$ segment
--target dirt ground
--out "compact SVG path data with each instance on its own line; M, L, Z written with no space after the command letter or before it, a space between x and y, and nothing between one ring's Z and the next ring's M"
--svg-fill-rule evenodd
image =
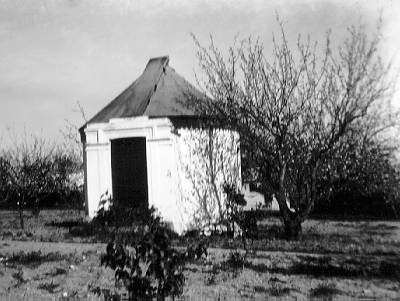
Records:
M217 248L210 248L208 258L187 264L185 271L186 280L182 300L271 300L284 298L288 299L307 300L312 297L342 300L351 298L400 299L400 222L366 221L309 221L305 224L303 238L296 242L289 242L273 236L271 230L277 221L265 221L267 237L253 243L256 251L249 255L248 262L242 267L236 268L225 265L235 243L225 242ZM69 230L48 221L40 225L28 221L29 233L18 234L17 228L10 226L11 213L7 213L8 222L6 218L0 219L0 300L104 300L104 293L116 291L123 292L122 288L115 286L113 271L100 266L100 254L105 251L105 244L84 242L93 238L71 237ZM54 240L58 237L57 242L41 241L36 235L40 230ZM46 218L58 221L68 215L61 213L47 213ZM20 254L31 254L36 251L36 258L25 258ZM80 243L72 242L81 239Z

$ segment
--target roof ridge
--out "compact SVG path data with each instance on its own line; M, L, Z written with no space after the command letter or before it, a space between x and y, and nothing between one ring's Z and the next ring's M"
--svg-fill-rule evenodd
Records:
M163 63L161 72L158 79L157 79L153 93L153 95L156 90L158 85L158 82L159 84L161 78L166 72L166 68L169 64L169 56L162 56L164 57L155 58L153 59L158 59L162 58L163 60L165 57L165 62Z
M169 66L169 56L154 57L150 59L141 75L130 85L126 88L89 120L88 123L98 123L107 122L112 118L125 118L145 115L152 116L191 116L194 114L191 109L183 105L187 100L187 89L197 95L199 91L188 81L184 77L177 73L175 69Z
M149 105L153 96L156 92L159 85L158 85L163 75L165 76L166 71L166 67L169 66L169 56L167 55L168 56L163 56L152 58L149 61L150 64L150 61L160 59L165 59L165 61L162 66L162 69L153 89L149 98L148 99L145 110L143 111L145 112Z

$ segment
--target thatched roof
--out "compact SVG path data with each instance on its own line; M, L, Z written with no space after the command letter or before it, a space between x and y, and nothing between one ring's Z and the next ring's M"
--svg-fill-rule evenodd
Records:
M112 118L122 118L138 116L161 117L183 117L196 116L194 108L190 104L190 99L204 97L202 93L189 83L172 68L168 64L170 59L166 56L150 59L142 75L91 119L87 123L100 123L107 122Z

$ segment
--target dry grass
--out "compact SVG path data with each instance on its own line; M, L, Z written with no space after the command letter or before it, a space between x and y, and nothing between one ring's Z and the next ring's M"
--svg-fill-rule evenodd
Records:
M398 259L388 256L364 255L360 257L338 254L326 256L322 254L314 255L279 252L258 252L249 257L245 265L225 265L231 258L231 250L210 249L208 259L192 262L185 269L186 284L184 290L184 296L194 298L202 296L204 300L219 300L268 299L288 296L300 299L305 299L323 292L323 287L330 283L336 283L335 294L344 297L365 297L388 298L399 297L399 278L394 278L392 272L388 274L382 273L382 262L391 263L395 266L394 271L399 272ZM0 291L14 296L27 291L31 294L41 295L44 299L53 296L60 296L65 292L69 296L74 295L82 300L89 298L100 298L91 300L103 300L98 294L108 294L123 293L122 288L115 287L113 271L99 266L100 253L105 250L105 245L94 244L46 243L8 241L8 246L1 246L0 251L8 256L20 253L23 248L27 255L41 248L42 254L60 254L59 260L42 261L41 264L27 267L25 263L6 267L2 264L3 275L0 275ZM364 275L364 266L369 266ZM346 274L346 270L354 272Z
M249 243L255 250L318 253L359 254L384 255L396 255L400 247L400 239L399 222L391 221L335 221L309 220L304 223L302 237L297 241L288 241L283 238L280 220L276 217L269 217L259 224L259 239ZM19 226L17 213L10 211L0 211L0 237L4 240L39 241L48 242L81 242L85 243L106 242L107 238L103 233L86 221L84 211L72 210L43 210L37 218L29 212L25 212L26 230L22 231ZM242 247L242 242L238 240L232 240L222 237L217 237L210 240L210 246L218 248L226 248L233 249ZM177 243L185 246L185 242L177 242Z
M296 241L288 241L284 239L280 220L274 217L265 220L259 225L260 231L259 239L250 244L255 250L273 251L277 251L332 254L346 254L355 255L359 254L382 255L396 255L400 249L400 223L392 221L391 222L377 221L334 221L308 220L303 223L303 233L300 239ZM230 248L240 248L243 244L238 240L233 241L223 238L219 238L211 241L211 246L215 247Z
M72 225L80 225L85 224L85 215L83 211L75 210L42 210L37 218L28 211L24 211L25 229L23 230L19 227L18 212L1 210L0 213L0 238L11 240L34 241L39 241L54 242L67 241L74 242L85 241L78 237L68 236Z
M332 221L310 220L305 223L303 236L299 241L289 242L280 237L279 220L273 218L263 222L262 239L253 242L257 251L241 261L243 250L237 253L231 249L241 245L240 241L221 238L211 240L211 245L217 248L210 248L207 260L194 261L185 268L186 283L183 296L188 300L254 300L277 299L289 297L302 300L311 298L374 298L379 299L400 298L400 236L399 223L379 221ZM122 289L114 285L113 271L99 266L100 253L105 251L105 244L91 243L99 239L84 230L86 224L83 213L70 211L43 211L37 220L27 213L27 233L18 229L17 217L9 212L0 212L0 258L0 300L7 298L11 300L55 300L65 294L78 300L103 300L123 293Z

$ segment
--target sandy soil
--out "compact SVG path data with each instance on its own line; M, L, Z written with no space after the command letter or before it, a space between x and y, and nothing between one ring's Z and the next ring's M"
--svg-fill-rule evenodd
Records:
M225 269L220 266L229 255L230 250L218 249L210 249L208 259L190 264L185 269L186 282L183 299L188 300L258 300L287 298L306 301L317 288L333 288L329 296L339 299L348 298L375 298L379 299L400 298L400 279L393 277L397 274L387 276L379 272L383 262L392 262L399 259L394 255L382 255L314 254L294 252L272 252L260 251L249 256L249 262L244 268L234 269ZM106 249L104 244L59 243L3 240L0 243L0 260L21 252L39 251L43 254L55 253L59 254L58 260L44 262L38 265L0 264L0 300L59 300L66 295L72 300L104 300L95 294L96 288L115 290L113 271L99 266L101 253ZM355 266L362 265L372 267L377 264L377 268L366 269L362 275L341 275L332 270L326 272L319 271L297 270L292 267L299 267L299 263L310 263L307 267L323 266L328 260L333 267L339 268L351 264Z
M243 267L235 268L225 265L232 248L241 247L241 240L212 239L208 258L187 265L185 271L186 281L182 300L271 300L284 298L302 300L307 300L314 296L339 300L353 298L400 299L400 222L376 221L342 221L308 220L303 225L303 237L298 241L288 242L280 237L278 232L281 227L277 218L269 218L259 224L261 236L252 246L256 252L248 256L248 263ZM20 230L16 213L11 211L0 211L0 300L104 300L104 296L98 297L97 292L107 293L115 291L122 293L123 289L115 285L113 271L100 266L100 256L105 250L105 244L92 242L100 241L94 236L73 226L78 225L85 219L83 212L71 210L45 210L37 217L32 216L29 212L25 212L26 230ZM26 262L6 263L9 258L22 252L27 253L40 251L43 258L40 262Z

